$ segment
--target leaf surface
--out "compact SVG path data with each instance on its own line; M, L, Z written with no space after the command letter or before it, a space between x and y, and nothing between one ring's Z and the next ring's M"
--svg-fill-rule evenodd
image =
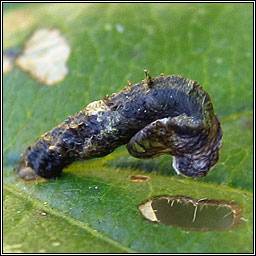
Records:
M70 45L71 54L67 64L69 72L64 80L53 86L42 85L17 66L3 77L3 115L4 205L4 252L45 253L81 253L85 252L118 253L140 252L156 253L250 253L253 249L253 120L252 116L253 94L252 86L253 82L252 14L253 4L248 3L240 4L235 3L181 4L168 3L164 4L88 4L23 4L14 8L9 3L4 13L4 50L11 49L22 50L27 40L36 29L45 28L59 29ZM186 178L177 176L172 168L170 155L150 160L138 160L129 156L124 146L106 157L85 162L74 163L64 170L63 176L57 180L26 182L19 180L12 171L25 148L41 135L83 108L92 101L101 99L104 95L116 92L124 87L127 79L134 83L144 79L143 69L148 69L153 77L162 73L179 75L200 82L211 96L215 110L220 118L223 130L223 145L218 163L205 178ZM208 232L185 231L175 227L152 223L144 219L138 209L138 205L149 198L163 194L172 195L182 195L199 199L233 200L241 206L243 211L241 223L231 230ZM133 174L147 175L151 179L144 183L133 183L129 177Z

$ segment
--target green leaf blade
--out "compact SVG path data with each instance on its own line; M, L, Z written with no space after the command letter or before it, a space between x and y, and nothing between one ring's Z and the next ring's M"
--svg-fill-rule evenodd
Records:
M4 128L3 132L4 188L4 252L45 253L129 253L133 252L150 253L251 253L253 249L253 119L252 114L253 96L253 46L251 38L253 29L252 18L253 4L246 3L175 4L171 3L161 4L109 4L29 4L12 7L8 5L7 9L4 13L4 49L14 48L22 50L27 40L36 29L44 27L59 29L70 45L71 54L67 64L69 72L66 78L58 84L51 86L40 84L27 73L16 66L3 77L3 116ZM58 180L34 183L21 181L12 171L24 149L43 133L49 130L90 103L123 88L128 78L133 83L144 79L143 69L148 69L153 77L162 73L179 75L198 81L210 94L216 112L221 120L223 132L223 143L219 161L204 179L196 179L177 176L171 166L172 157L166 156L151 160L138 160L129 156L124 147L103 158L73 164L66 168L62 177ZM139 204L148 199L162 194L181 195L199 199L233 200L242 206L243 211L241 223L233 229L219 232L215 231L203 232L185 231L175 227L152 223L144 219L137 208ZM134 174L150 176L149 181L142 183L132 182L130 176Z

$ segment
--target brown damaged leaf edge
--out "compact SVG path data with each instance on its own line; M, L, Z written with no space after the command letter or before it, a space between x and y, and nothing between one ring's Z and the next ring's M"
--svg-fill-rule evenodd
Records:
M46 178L55 178L60 176L63 168L77 160L85 160L97 157L102 157L112 152L121 145L126 144L129 152L134 157L147 159L159 156L163 154L169 154L173 156L173 166L177 173L191 177L202 177L206 175L211 167L218 161L218 154L221 144L222 132L219 120L214 111L210 97L197 82L178 76L170 75L166 76L162 74L152 79L145 69L146 79L136 84L130 83L121 91L110 96L105 96L103 100L92 102L85 108L56 127L42 135L35 143L28 147L22 155L22 160L20 164L15 170L23 180L37 175Z
M242 207L237 203L230 200L210 200L205 198L197 199L179 195L175 196L165 195L160 195L145 201L138 206L138 208L144 218L150 222L163 224L169 226L175 226L185 230L198 231L222 231L229 230L241 224L242 216Z

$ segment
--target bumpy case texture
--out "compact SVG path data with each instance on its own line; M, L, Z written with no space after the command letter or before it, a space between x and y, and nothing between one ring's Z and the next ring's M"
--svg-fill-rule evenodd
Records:
M173 166L177 173L192 177L201 177L206 175L211 167L218 161L218 154L221 144L222 132L219 120L214 111L210 97L197 82L177 76L167 76L163 75L153 78L146 71L146 79L136 84L128 84L123 90L101 100L90 103L87 107L40 137L34 144L28 147L22 155L22 160L15 170L23 179L31 179L36 175L46 178L54 178L60 176L63 168L76 160L84 160L107 155L123 144L127 144L127 149L132 156L139 158L152 158L164 154L169 154L173 156Z

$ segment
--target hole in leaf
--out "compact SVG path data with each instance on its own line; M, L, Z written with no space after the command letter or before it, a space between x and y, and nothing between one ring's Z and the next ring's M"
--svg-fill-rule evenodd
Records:
M159 196L149 200L139 205L139 209L143 216L148 220L170 226L176 226L185 230L206 231L215 231L228 230L240 223L242 210L240 206L233 201L213 200L209 200L205 198L199 200L184 196L165 196Z
M131 175L130 178L132 182L141 183L146 182L150 180L150 177L149 176L137 175Z

